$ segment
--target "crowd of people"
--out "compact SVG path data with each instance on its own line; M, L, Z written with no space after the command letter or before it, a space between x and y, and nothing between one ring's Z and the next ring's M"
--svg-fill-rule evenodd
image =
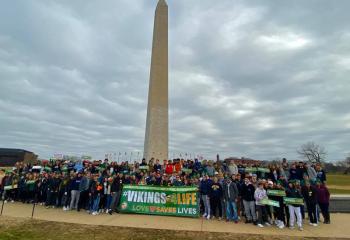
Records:
M309 225L319 226L321 211L324 225L330 223L329 205L330 195L326 185L326 174L323 170L321 164L311 164L303 162L288 162L285 158L282 162L264 163L256 161L252 162L242 160L212 161L186 160L182 159L164 160L163 164L159 160L152 159L147 162L144 158L141 163L135 162L131 164L127 162L120 163L105 161L85 161L78 163L63 160L43 161L32 164L17 163L12 170L3 171L0 188L2 199L6 202L20 201L24 203L36 203L51 208L61 208L65 211L74 210L80 211L85 210L93 215L118 212L118 206L122 189L125 184L138 185L171 186L198 186L199 202L202 218L231 221L235 223L243 222L261 227L275 225L281 229L287 226L293 230L296 223L299 230L303 230L303 225L307 214ZM269 205L268 199L278 203L278 205ZM286 198L300 201L288 202Z

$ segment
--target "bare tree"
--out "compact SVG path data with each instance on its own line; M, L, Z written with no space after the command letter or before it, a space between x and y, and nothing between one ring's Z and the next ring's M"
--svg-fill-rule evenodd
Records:
M344 173L347 174L350 172L350 153L349 156L345 159L345 163L346 169Z
M304 144L297 150L297 152L302 158L306 159L311 162L316 162L320 163L320 162L325 160L327 153L324 147L321 146L312 142L308 142Z

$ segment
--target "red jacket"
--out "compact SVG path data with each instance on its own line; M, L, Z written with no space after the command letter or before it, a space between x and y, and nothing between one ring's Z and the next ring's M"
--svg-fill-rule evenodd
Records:
M168 174L172 174L174 171L174 166L171 164L167 164L166 166L165 173Z
M328 188L326 186L322 185L321 186L316 188L317 190L317 199L318 203L325 204L329 203L330 198L330 194Z

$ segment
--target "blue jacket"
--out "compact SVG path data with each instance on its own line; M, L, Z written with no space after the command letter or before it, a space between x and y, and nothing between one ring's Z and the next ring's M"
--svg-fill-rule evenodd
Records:
M80 182L81 184L82 177L74 177L76 178L72 179L70 187L71 190L79 190Z

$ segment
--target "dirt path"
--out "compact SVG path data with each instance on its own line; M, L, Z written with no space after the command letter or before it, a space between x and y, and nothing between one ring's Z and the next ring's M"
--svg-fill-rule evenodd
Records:
M262 229L242 223L237 224L214 220L209 221L200 219L143 215L115 214L112 215L104 214L96 216L91 216L84 212L79 212L73 211L65 212L60 209L47 209L41 206L36 206L34 218L40 220L62 222L82 224L112 226L129 227L153 229L167 229L184 231L224 232L242 234L258 234L278 236L314 237L343 238L350 238L350 230L349 226L350 218L350 214L331 214L332 225L324 225L322 224L318 227L312 227L304 223L304 231L285 229L281 230L274 227L266 227ZM13 217L30 218L32 210L32 205L17 203L7 203L4 207L3 215Z

